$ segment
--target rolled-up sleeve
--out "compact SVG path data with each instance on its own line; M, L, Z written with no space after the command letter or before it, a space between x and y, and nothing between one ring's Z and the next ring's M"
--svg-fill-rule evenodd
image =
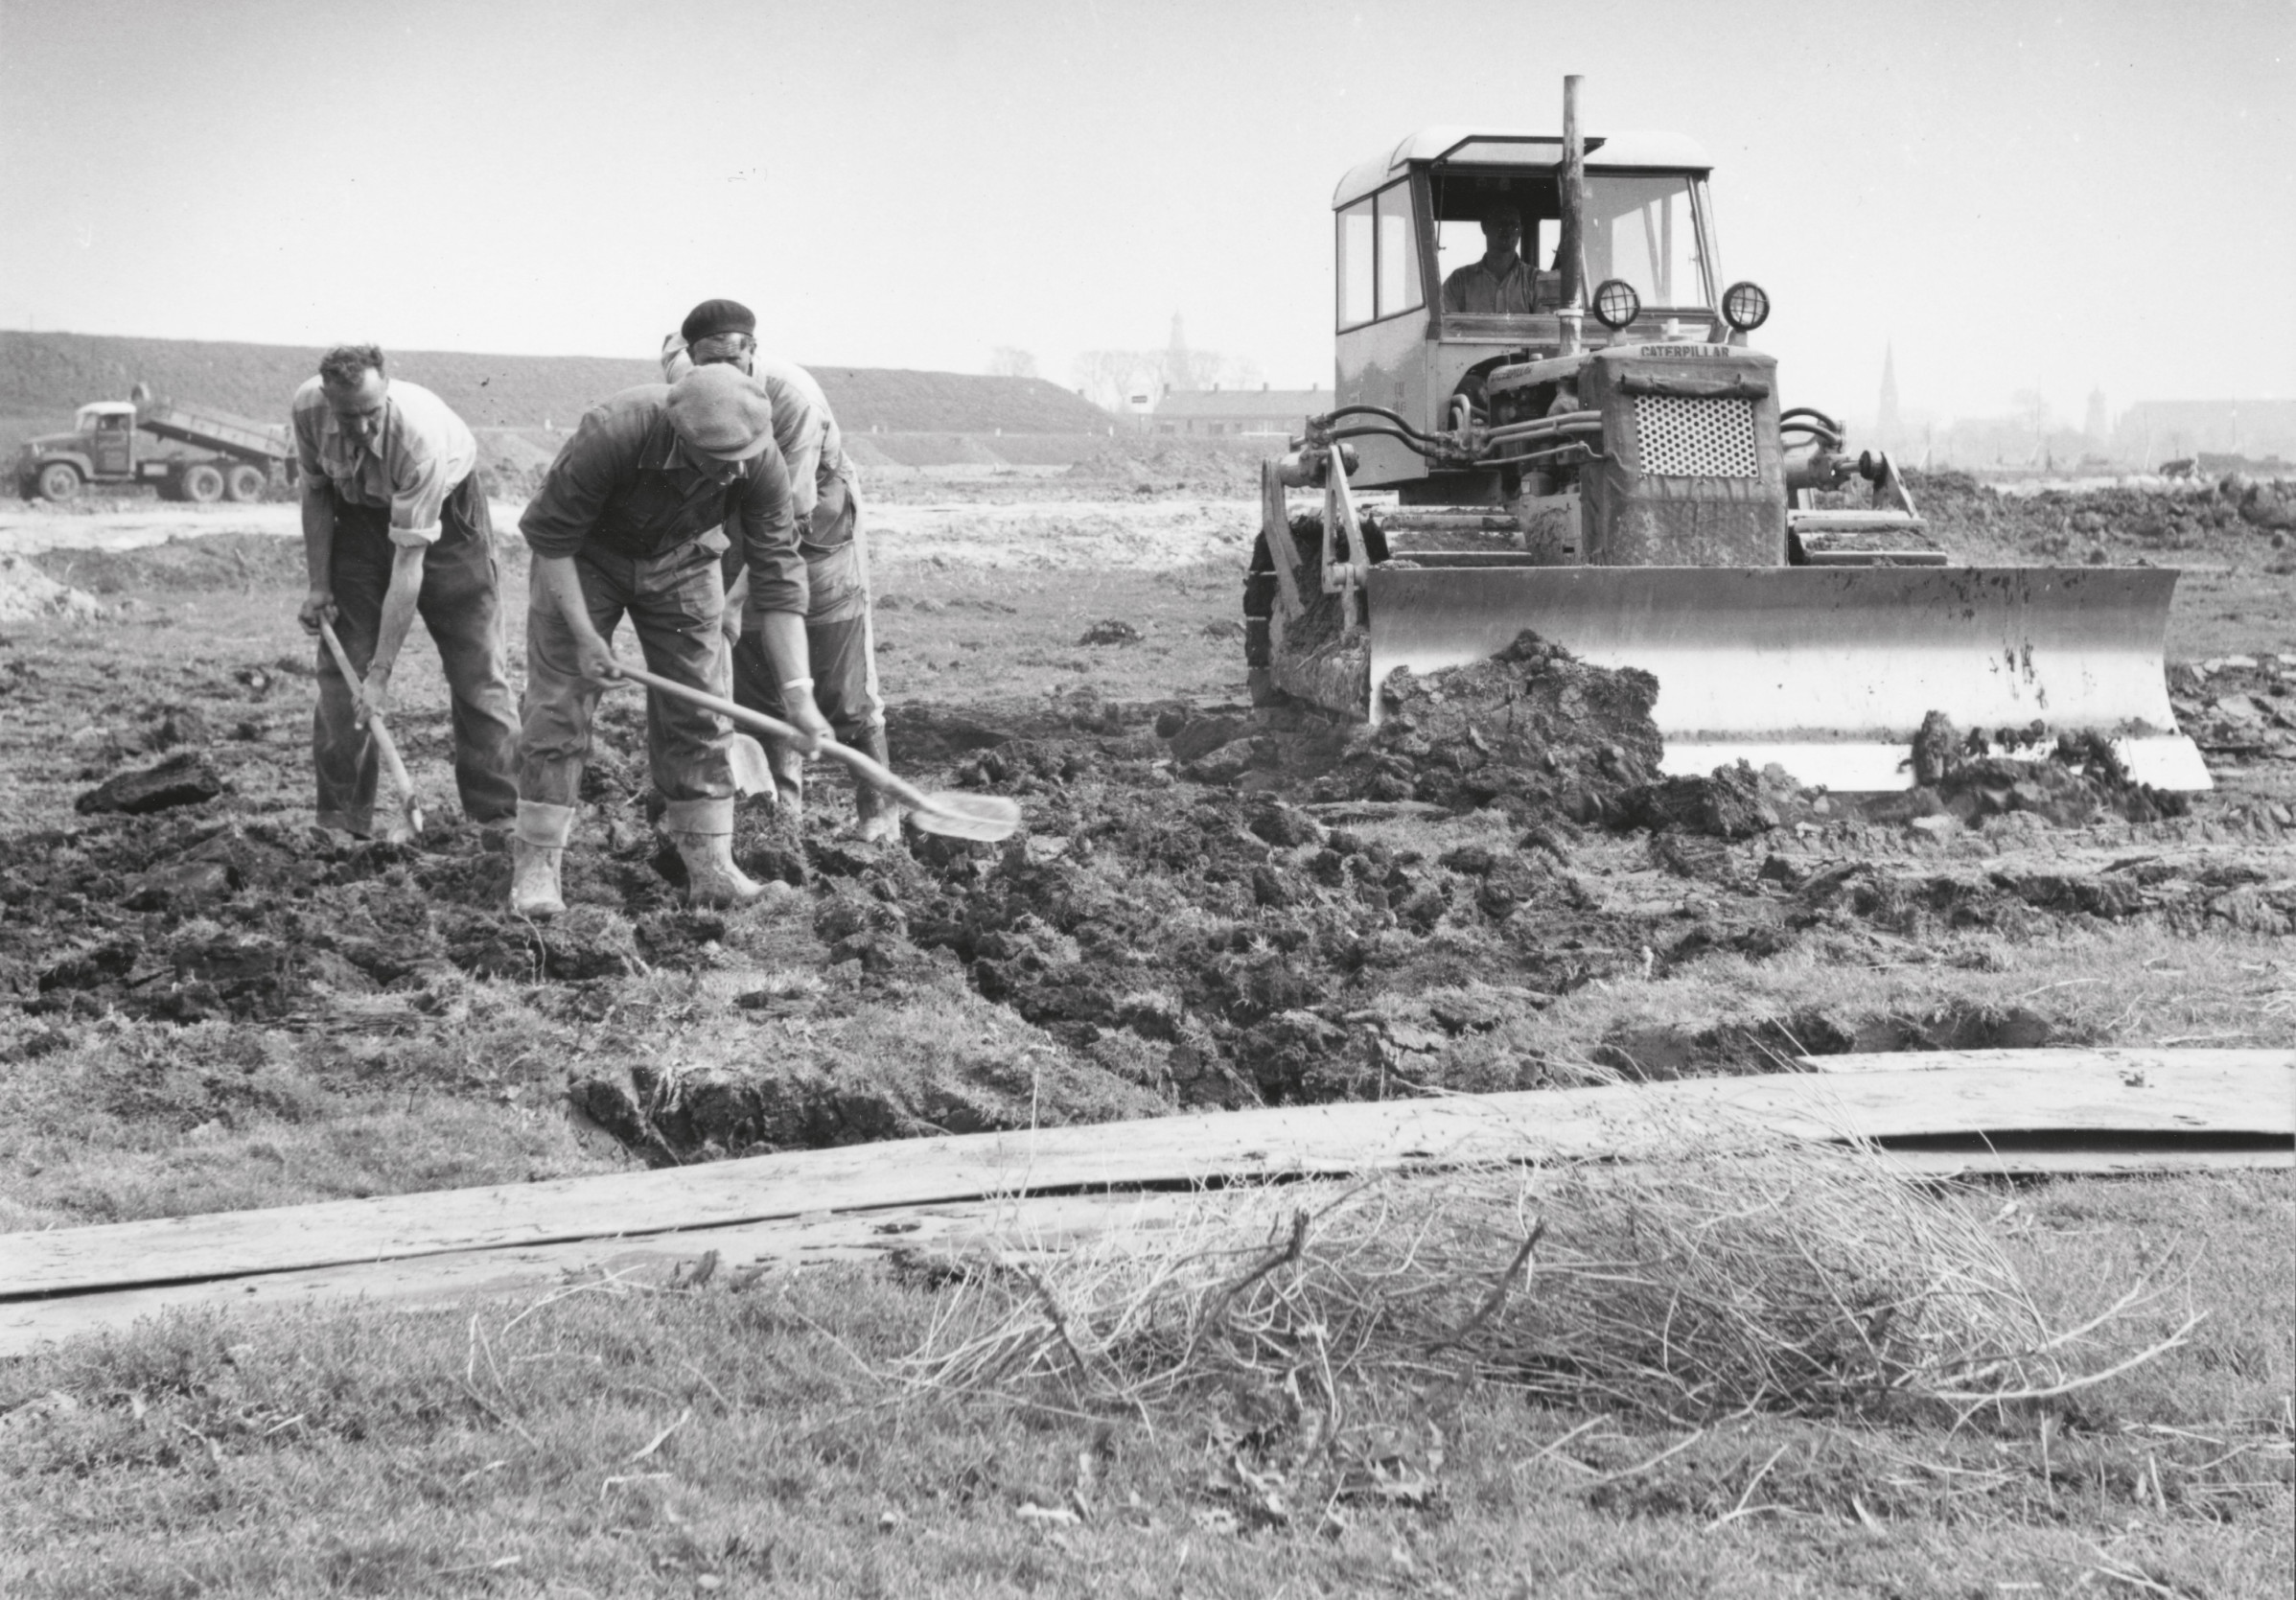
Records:
M454 485L448 478L448 462L435 451L418 447L404 452L401 461L394 463L389 535L393 544L404 546L433 545L441 535L441 506Z
M787 469L777 447L770 447L757 457L737 502L737 522L751 584L744 623L753 627L768 613L790 613L802 616L810 607L806 564L799 546Z
M597 522L615 481L634 467L644 433L615 427L604 407L587 412L551 465L541 487L521 516L520 530L534 554L545 557L571 556L577 552Z

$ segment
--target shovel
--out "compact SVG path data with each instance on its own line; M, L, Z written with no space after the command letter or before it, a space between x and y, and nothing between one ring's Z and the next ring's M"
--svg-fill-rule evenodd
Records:
M1005 797L940 792L928 794L901 779L863 753L835 742L823 741L818 754L847 765L861 781L889 794L910 809L916 826L927 832L969 840L995 842L1009 837L1018 826L1021 815L1017 801ZM619 675L655 690L695 704L766 735L803 744L808 736L795 727L742 707L730 700L695 689L636 667L617 663Z
M777 789L768 754L757 741L746 734L733 734L727 754L737 795L776 795Z
M418 836L423 832L425 820L398 750L382 717L370 712L367 720L379 753L400 796L406 823L411 833ZM322 616L318 623L319 633L343 677L356 695L363 679L353 668L330 623Z

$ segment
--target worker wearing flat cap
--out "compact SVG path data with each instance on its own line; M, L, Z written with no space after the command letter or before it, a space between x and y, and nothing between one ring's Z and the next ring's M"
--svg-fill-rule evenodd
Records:
M773 400L776 436L790 473L800 547L807 564L810 601L806 628L813 673L812 698L841 741L888 765L884 706L876 676L866 532L860 520L856 477L827 399L813 376L798 365L769 358L756 348L754 313L736 301L713 298L695 307L662 349L663 375L673 380L697 365L729 364L754 376ZM771 716L784 716L784 687L754 636L731 638L731 691L738 704ZM856 788L856 831L865 839L887 839L898 834L900 810L892 797L869 785ZM802 807L802 758L795 749L777 742L771 757L779 802L794 811ZM749 582L740 546L731 545L724 559L730 602Z
M626 614L652 673L712 693L721 680L722 553L737 539L751 576L744 624L777 681L803 684L811 679L804 622L808 602L806 564L798 546L788 476L773 429L773 404L759 384L728 365L694 369L673 384L647 384L624 391L585 414L520 522L533 554L525 712L520 742L512 910L538 917L563 910L558 872L577 809L593 712L607 683L618 675L609 640ZM648 754L653 783L668 803L662 823L685 866L691 897L700 903L743 904L762 892L735 867L730 851L735 793L725 720L682 699L648 694ZM803 731L809 755L830 730L807 696L794 695L786 719Z

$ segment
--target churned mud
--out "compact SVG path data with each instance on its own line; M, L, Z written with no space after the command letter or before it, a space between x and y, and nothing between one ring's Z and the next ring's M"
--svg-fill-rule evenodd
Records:
M1804 1054L2113 1039L2116 1022L2092 993L1949 992L1915 1003L1844 989L1719 1021L1588 1006L1714 973L1890 971L1914 964L1981 978L2057 942L2117 929L2233 941L2267 971L2295 920L2296 663L2263 650L2180 661L2170 691L2224 786L2190 800L2131 785L2101 750L2070 742L2002 755L1940 723L1907 754L1915 787L1864 805L1803 788L1778 770L1661 777L1649 675L1595 669L1528 634L1494 661L1389 683L1378 730L1243 701L1232 577L1099 577L1085 614L1031 642L1031 608L1074 607L1075 596L1012 588L961 669L893 706L894 760L918 784L1018 796L1026 826L1005 845L854 843L843 779L826 774L801 825L753 800L741 812L736 856L771 892L741 911L690 909L650 820L639 702L609 698L567 872L568 916L536 925L504 913L509 863L497 839L449 816L407 845L358 840L309 825L309 649L291 633L292 545L228 540L37 559L102 612L68 604L3 636L0 684L12 820L0 829L0 1072L49 1075L123 1038L176 1030L190 1058L267 1062L203 1073L197 1117L251 1117L248 1084L282 1072L491 1097L510 1057L591 1137L647 1161L1271 1102L1516 1088L1602 1076L1781 1070ZM927 568L890 564L889 661L956 602ZM445 814L443 697L411 677L402 741ZM1234 693L1148 692L1172 663L1233 658ZM2274 1042L2291 1024L2268 1004L2245 1020L2240 1042ZM1053 691L1010 692L1021 672Z

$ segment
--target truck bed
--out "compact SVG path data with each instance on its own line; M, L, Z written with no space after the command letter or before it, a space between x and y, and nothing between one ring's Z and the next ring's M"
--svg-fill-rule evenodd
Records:
M285 461L291 452L285 425L269 425L210 407L160 400L145 403L136 413L139 428L156 436L200 447L264 465Z

